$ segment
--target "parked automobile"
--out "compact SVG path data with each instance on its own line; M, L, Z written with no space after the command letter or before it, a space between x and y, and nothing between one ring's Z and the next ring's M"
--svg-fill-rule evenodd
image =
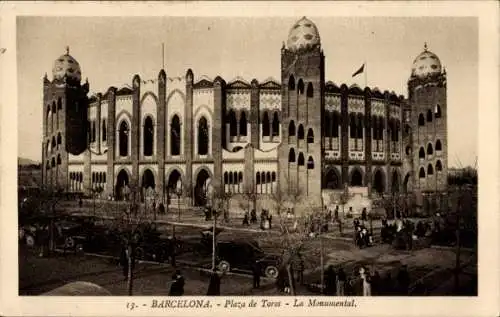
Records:
M138 226L135 233L135 242L137 245L135 249L136 255L136 259L141 260L145 260L156 261L161 263L171 258L175 251L176 255L180 253L182 249L182 241L177 238L174 238L159 231L154 223L145 223Z
M219 270L224 271L230 271L234 269L250 271L256 261L260 267L261 275L272 278L277 278L281 260L281 255L267 253L261 249L259 245L256 241L248 240L242 241L222 241L217 243L217 252L216 263Z

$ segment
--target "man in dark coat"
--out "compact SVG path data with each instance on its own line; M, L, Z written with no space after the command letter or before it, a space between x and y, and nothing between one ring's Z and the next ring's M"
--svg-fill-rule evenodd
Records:
M404 264L400 269L397 277L398 287L398 294L396 295L406 296L408 293L410 281L409 273L408 273L406 264L405 266Z
M221 278L218 274L216 269L213 269L213 271L210 278L209 285L207 293L207 296L220 296L220 290ZM224 273L225 272L221 273L224 274Z
M367 212L366 208L363 208L362 211L362 221L367 221Z
M178 270L172 275L173 282L170 289L169 296L182 296L184 293L184 286L185 282L184 278L179 270Z
M244 226L249 226L249 222L248 215L245 213L242 224Z
M257 221L257 215L255 209L252 209L251 212L251 220L250 218L251 223L256 223Z
M336 273L332 265L329 265L325 273L325 295L334 296L336 293L336 280L337 278Z
M259 263L256 261L255 261L252 266L253 284L253 288L259 288L260 286L261 269Z

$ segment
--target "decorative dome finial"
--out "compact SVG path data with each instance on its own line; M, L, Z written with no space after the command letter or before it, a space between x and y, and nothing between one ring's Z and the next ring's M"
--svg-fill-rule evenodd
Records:
M66 46L66 55L69 55L69 46Z
M424 42L424 51L428 51L428 49L427 42Z

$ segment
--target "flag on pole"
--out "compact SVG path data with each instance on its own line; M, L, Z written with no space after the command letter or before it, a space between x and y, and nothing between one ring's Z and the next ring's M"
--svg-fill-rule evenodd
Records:
M355 76L364 72L365 64L364 64L351 76L354 77L355 77Z

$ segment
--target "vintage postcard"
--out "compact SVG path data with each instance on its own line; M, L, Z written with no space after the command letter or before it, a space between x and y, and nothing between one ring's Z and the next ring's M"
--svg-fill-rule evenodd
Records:
M1 140L2 164L1 315L220 315L405 315L499 316L498 283L498 7L493 2L435 3L290 2L176 3L13 3L2 4L0 45L2 122Z

